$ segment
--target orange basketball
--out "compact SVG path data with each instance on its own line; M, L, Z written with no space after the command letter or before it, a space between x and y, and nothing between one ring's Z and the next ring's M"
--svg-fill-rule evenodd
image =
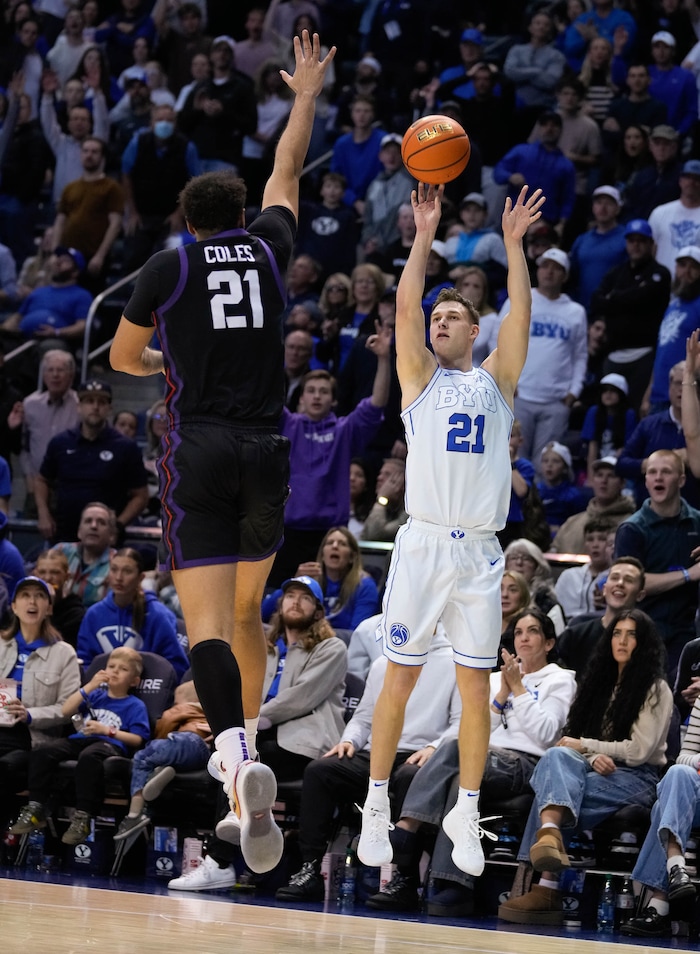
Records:
M406 168L413 177L422 182L438 185L451 181L459 176L466 167L469 160L471 149L470 141L464 129L458 122L444 115L431 115L422 118L413 123L404 134L402 145L402 159Z

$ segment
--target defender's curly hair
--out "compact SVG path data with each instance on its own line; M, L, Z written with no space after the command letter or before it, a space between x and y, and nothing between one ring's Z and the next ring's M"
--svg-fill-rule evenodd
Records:
M584 737L609 741L621 741L630 737L632 727L637 719L651 688L665 677L664 650L663 643L653 622L648 615L637 608L619 612L601 635L585 670L571 708L564 734L578 738ZM621 676L612 653L612 637L619 620L629 619L635 621L637 643ZM604 723L610 728L603 737Z
M183 213L189 224L199 232L213 234L237 227L246 202L246 185L242 179L230 171L223 170L203 174L191 179L180 193L179 200Z

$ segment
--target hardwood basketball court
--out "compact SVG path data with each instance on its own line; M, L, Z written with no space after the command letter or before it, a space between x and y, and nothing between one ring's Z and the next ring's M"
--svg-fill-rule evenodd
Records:
M666 948L693 950L687 939L636 943L631 939L598 940L569 936L557 929L540 929L542 933L520 934L517 926L500 924L497 930L444 925L420 918L399 920L269 906L221 893L219 901L196 894L179 895L145 894L120 890L27 880L0 879L0 951L4 954L74 954L87 951L97 954L306 954L460 954L620 954L620 943L631 954Z

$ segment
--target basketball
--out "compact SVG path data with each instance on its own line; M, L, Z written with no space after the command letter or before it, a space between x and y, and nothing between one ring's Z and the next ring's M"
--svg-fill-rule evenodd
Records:
M404 134L401 149L403 163L411 175L419 181L437 185L452 181L464 171L470 158L471 146L470 141L464 129L458 122L444 115L432 115L422 118L413 123Z

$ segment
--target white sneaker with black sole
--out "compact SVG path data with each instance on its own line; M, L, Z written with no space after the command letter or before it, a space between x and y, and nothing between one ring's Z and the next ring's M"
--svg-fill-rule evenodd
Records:
M222 869L210 855L200 860L198 867L183 875L170 881L167 886L169 890L195 891L208 890L217 890L234 886L236 882L236 874L233 865Z

